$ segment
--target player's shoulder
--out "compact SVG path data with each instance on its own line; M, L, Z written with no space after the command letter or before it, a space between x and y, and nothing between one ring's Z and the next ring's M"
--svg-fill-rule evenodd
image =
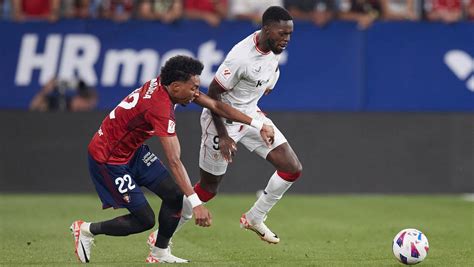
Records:
M238 43L231 49L226 58L226 60L228 60L242 62L248 61L249 59L253 57L253 53L255 49L255 44L254 40L256 33L257 32L255 32L245 38Z

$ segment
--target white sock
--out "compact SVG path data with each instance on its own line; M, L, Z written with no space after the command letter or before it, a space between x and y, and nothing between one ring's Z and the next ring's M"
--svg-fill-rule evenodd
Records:
M157 257L162 257L168 254L169 254L169 252L168 248L163 249L158 247L154 246L151 251L154 256Z
M175 233L182 228L183 225L191 219L193 215L193 211L192 206L190 202L186 196L184 196L183 199L183 207L180 220L176 229Z
M265 189L263 194L259 197L252 207L246 214L247 220L249 220L251 224L258 224L264 221L266 215L290 187L293 183L283 179L275 172L271 177Z
M91 237L95 236L90 232L90 227L91 223L87 222L83 222L81 225L80 229L82 233L83 232L86 235Z

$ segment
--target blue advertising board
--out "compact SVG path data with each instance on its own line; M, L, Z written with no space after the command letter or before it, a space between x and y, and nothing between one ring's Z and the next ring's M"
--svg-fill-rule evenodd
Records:
M474 24L466 22L452 25L421 23L377 23L366 31L360 31L353 23L335 22L324 28L319 28L310 23L296 22L294 34L280 64L281 74L274 92L262 98L259 104L263 110L302 111L474 111ZM156 76L165 61L176 54L184 54L198 58L205 66L201 79L204 92L212 79L215 71L233 45L259 28L248 22L225 22L215 29L202 22L184 20L172 25L165 25L157 22L132 21L125 23L96 20L67 20L56 23L39 22L23 23L0 22L0 34L4 37L0 45L0 78L2 82L0 89L0 109L27 109L32 98L48 80L54 77L70 80L80 78L98 90L99 98L98 109L112 109L123 97L146 81Z
M474 110L474 23L465 23L448 25L444 24L394 23L380 23L367 32L367 81L365 110L397 110L420 111L428 110L437 111L451 111Z

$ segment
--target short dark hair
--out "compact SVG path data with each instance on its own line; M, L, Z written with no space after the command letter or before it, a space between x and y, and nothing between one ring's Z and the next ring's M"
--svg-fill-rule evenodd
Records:
M285 8L278 6L271 6L263 13L262 20L262 24L263 26L268 25L273 22L286 21L293 20L292 16L289 13Z
M176 81L188 81L192 76L197 75L201 75L204 66L201 62L191 57L180 55L173 57L169 59L161 69L160 80L163 85L168 85Z

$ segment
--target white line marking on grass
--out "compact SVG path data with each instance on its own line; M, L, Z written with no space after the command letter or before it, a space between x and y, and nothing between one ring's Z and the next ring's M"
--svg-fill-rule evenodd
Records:
M466 201L473 202L474 202L474 193L470 193L468 194L463 194L462 198Z

